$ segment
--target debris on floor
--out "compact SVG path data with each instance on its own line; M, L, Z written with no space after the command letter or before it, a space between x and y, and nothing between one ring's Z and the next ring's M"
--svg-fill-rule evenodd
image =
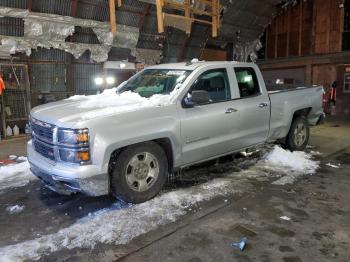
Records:
M11 214L14 214L19 213L23 211L25 207L23 206L17 205L13 205L15 206L10 206L6 208L6 211Z
M287 221L292 221L290 220L292 219L287 216L281 216L280 219Z
M247 227L240 225L236 225L234 228L234 230L242 234L243 235L251 237L253 237L257 236L257 233L252 230L247 228Z
M328 163L325 165L333 168L338 168L336 169L340 168L340 164L336 165L329 163Z
M247 242L248 239L245 237L243 238L238 242L234 243L231 244L232 248L233 247L240 249L242 252L245 249Z

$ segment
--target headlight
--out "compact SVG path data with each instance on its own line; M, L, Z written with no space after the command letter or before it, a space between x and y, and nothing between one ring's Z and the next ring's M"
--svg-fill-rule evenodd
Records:
M89 141L89 133L88 129L59 129L57 135L57 140L59 144L70 146L84 146L88 145Z
M89 162L90 160L90 153L88 149L84 149L77 151L78 150L65 149L61 149L59 150L60 158L61 160L67 162L83 164Z

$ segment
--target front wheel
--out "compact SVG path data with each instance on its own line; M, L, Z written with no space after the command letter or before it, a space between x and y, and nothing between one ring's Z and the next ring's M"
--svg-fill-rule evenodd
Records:
M158 194L166 181L168 172L168 163L166 155L161 146L154 142L148 142L128 147L120 153L111 175L111 192L118 198L129 203L139 203L144 202L152 198Z
M310 130L308 122L306 118L304 117L298 117L293 120L293 121L289 132L286 141L286 147L292 151L303 151L306 147L308 143L310 134Z

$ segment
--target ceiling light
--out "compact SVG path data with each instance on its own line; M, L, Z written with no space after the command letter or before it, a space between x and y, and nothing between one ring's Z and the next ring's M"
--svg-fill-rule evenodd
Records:
M116 81L115 77L107 77L106 80L107 84L112 85L113 83L114 85Z
M102 77L96 77L94 80L95 84L99 86L103 84L104 81Z

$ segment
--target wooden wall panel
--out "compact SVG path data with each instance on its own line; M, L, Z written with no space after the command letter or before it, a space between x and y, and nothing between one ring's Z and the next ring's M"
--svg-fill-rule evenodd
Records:
M287 43L288 23L288 16L286 11L285 14L278 17L276 21L277 25L277 57L286 57L287 55Z
M275 32L275 28L274 23L273 25L269 25L267 29L267 38L266 42L267 58L270 59L275 58L275 39L276 35Z
M312 52L313 41L312 37L313 17L313 1L306 1L308 2L303 2L302 7L302 16L301 37L301 46L300 55L303 56L310 55Z
M317 54L337 52L341 52L341 40L342 30L341 23L342 19L341 16L342 14L337 1L331 0L315 0L315 23L315 53Z
M202 54L201 59L207 61L224 61L228 60L227 56L227 52L222 50L209 49L205 49Z
M267 59L278 58L293 56L306 56L314 54L323 54L328 53L341 52L342 45L343 17L343 11L339 6L338 1L332 0L309 0L305 2L300 0L298 5L291 8L286 12L276 17L272 23L268 28L267 41Z
M289 48L288 52L289 56L298 56L299 54L299 33L300 25L301 13L300 6L294 6L290 11L290 16L289 35Z

